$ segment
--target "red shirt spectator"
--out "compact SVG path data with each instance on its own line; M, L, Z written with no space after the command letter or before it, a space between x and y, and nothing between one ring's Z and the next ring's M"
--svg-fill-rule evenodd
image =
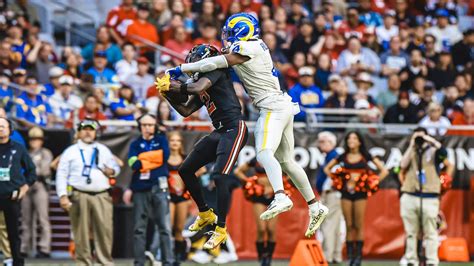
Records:
M142 54L149 51L153 51L153 48L146 46L146 44L134 38L133 36L137 36L156 44L159 43L159 39L158 35L157 30L154 25L147 21L150 13L149 11L149 7L147 3L140 3L138 7L137 19L134 20L128 27L125 34L128 41L132 42L134 45L140 49L140 53Z
M194 45L203 44L209 44L215 47L220 50L222 43L216 39L218 30L216 25L211 23L204 23L206 24L200 26L200 32L202 37L195 39L193 42Z
M166 42L164 46L169 49L179 54L181 54L185 57L193 46L193 44L192 43L187 41L187 36L185 30L185 28L181 26L182 27L175 28L174 33L174 37ZM180 59L173 58L173 60L175 64L179 64L184 63L184 60Z
M85 100L84 102L84 106L80 108L80 109L76 111L78 112L72 111L69 119L65 124L65 128L74 128L76 120L77 121L82 121L86 119L92 119L100 121L101 120L105 120L108 118L100 111L99 107L99 103L96 98L96 97L92 95L88 95Z
M346 39L347 39L352 36L357 36L360 40L365 41L366 28L365 24L361 23L360 20L359 13L357 9L353 7L352 7L348 9L347 14L347 21L343 21L338 25L336 26L338 33Z
M114 39L121 45L122 40L120 34L120 27L126 27L127 20L131 22L132 20L136 19L137 13L136 9L133 6L133 0L123 0L121 5L114 8L108 13L106 21L106 25L112 29L111 33Z
M469 98L464 101L463 111L462 113L458 112L454 115L454 118L452 122L452 125L474 125L474 100ZM474 136L474 131L470 130L449 130L448 133L450 135L473 136Z

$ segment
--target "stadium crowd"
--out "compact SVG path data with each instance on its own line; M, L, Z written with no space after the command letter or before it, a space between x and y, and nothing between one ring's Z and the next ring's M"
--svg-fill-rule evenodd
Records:
M181 63L189 50L194 44L209 43L221 49L220 29L225 18L237 12L249 12L258 17L261 27L261 37L270 49L282 87L304 108L336 108L373 109L378 111L365 116L355 117L352 122L413 124L450 126L474 124L474 95L472 78L474 53L474 32L467 21L466 31L461 32L458 16L473 13L470 1L428 1L421 6L419 1L400 0L386 2L365 0L357 1L256 1L173 1L168 3L164 0L142 1L123 0L120 5L109 11L106 21L96 29L96 41L82 46L62 46L53 38L42 33L36 10L26 1L3 2L2 12L0 64L1 106L23 127L69 128L84 118L133 120L144 112L156 113L160 120L183 120L156 92L153 82L154 76L162 73L167 68ZM235 88L242 103L247 120L255 120L257 116L243 88L235 77ZM206 121L209 119L203 110L184 120ZM315 118L303 111L295 117L297 121L308 121ZM169 50L157 52L149 43L162 45ZM441 136L446 130L434 133Z
M383 1L369 0L349 1L339 0L277 0L269 1L247 0L215 0L189 1L145 0L141 1L125 0L108 12L106 20L96 28L95 42L66 44L55 37L45 34L36 9L25 0L8 1L2 0L0 4L0 115L9 117L21 128L34 129L31 137L34 141L43 138L37 127L57 129L72 129L83 119L134 121L145 113L156 114L160 131L171 130L164 125L163 121L210 121L204 108L187 118L181 117L157 92L154 84L155 76L163 74L166 69L182 63L189 50L196 44L209 43L221 49L220 30L227 16L240 12L249 12L258 18L260 25L260 35L269 48L282 87L304 110L295 116L295 121L306 122L325 119L309 109L328 108L372 110L366 114L350 117L351 122L367 123L420 124L433 136L448 134L473 135L473 131L446 130L451 125L474 125L474 32L471 21L461 21L460 16L474 15L473 1L429 0L424 1L402 0ZM235 74L234 86L242 106L246 120L255 120L259 116ZM51 250L47 247L39 252L48 257ZM194 126L179 129L195 130L208 129ZM94 0L89 5L98 5ZM155 44L162 46L157 51Z

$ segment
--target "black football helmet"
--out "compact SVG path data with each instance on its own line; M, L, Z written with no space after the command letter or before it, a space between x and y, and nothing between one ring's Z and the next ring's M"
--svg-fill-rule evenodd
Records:
M201 60L205 58L216 56L220 54L219 50L213 46L208 44L200 44L195 46L191 49L186 57L185 62L188 63L193 63Z

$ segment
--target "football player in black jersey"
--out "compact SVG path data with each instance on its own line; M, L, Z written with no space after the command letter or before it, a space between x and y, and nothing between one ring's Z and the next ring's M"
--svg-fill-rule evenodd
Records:
M192 73L192 79L187 82L181 82L171 79L170 90L163 95L177 111L185 117L200 109L204 105L207 109L215 129L212 133L202 138L194 147L181 166L178 171L192 197L199 209L199 215L193 224L189 227L189 231L198 231L210 224L218 223L212 237L204 244L204 249L214 249L227 239L225 222L230 204L230 189L225 179L231 174L234 165L242 148L246 143L248 136L248 130L242 118L241 106L232 84L230 73L228 69L217 69L207 73ZM217 188L217 216L205 203L199 181L194 173L203 166L215 160L215 166L212 175ZM186 59L187 63L196 62L205 58L220 55L215 47L208 45L196 45L189 53Z

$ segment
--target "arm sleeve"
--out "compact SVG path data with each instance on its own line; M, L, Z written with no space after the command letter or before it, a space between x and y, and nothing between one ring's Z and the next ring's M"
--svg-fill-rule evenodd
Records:
M24 174L26 181L29 186L33 185L34 183L37 179L35 166L31 158L28 154L26 150L26 149L21 146L18 147L21 147L22 153L21 161L22 169L24 170Z
M135 142L131 142L133 143L130 145L128 156L128 164L130 168L134 171L137 171L141 169L142 167L141 161L138 158L139 152L136 147Z
M58 197L62 196L67 195L67 181L69 173L70 165L70 161L69 157L71 157L67 149L61 156L59 161L58 168L56 172L56 189Z

